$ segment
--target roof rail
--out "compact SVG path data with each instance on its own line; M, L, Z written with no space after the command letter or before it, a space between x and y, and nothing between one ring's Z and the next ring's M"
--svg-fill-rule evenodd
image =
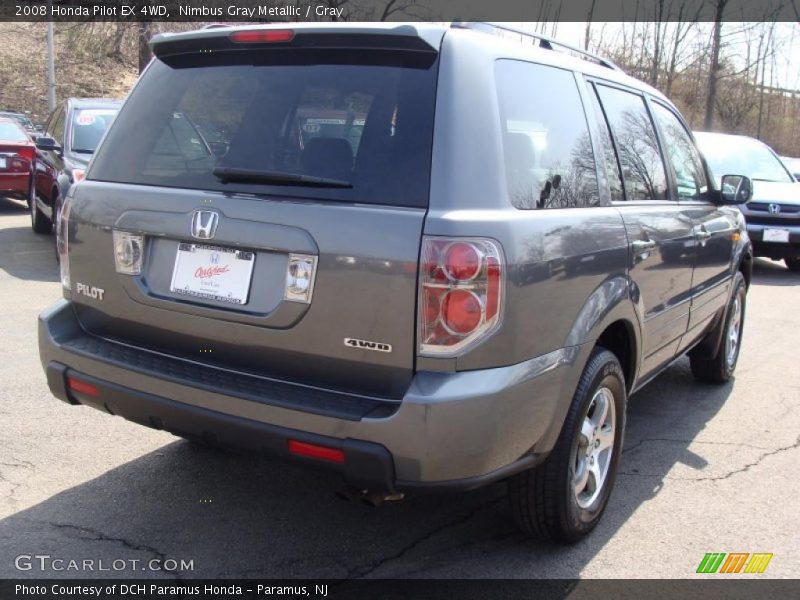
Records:
M497 32L507 32L517 34L538 41L538 46L544 49L553 50L557 47L560 47L578 55L585 60L590 60L610 69L622 72L621 68L610 60L572 45L556 40L548 36L534 32L518 28L486 22L453 22L450 26L455 28L470 29L487 33L494 34Z

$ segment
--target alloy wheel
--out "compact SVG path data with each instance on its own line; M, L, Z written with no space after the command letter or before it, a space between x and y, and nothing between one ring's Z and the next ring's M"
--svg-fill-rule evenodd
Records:
M579 435L575 461L575 475L573 481L574 492L577 503L581 508L586 509L592 505L601 493L609 472L616 433L616 417L613 393L607 387L601 387L595 392L583 421Z

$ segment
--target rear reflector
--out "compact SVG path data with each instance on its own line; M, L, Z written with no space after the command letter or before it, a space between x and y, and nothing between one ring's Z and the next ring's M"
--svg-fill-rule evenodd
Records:
M69 377L67 379L67 386L71 391L93 397L98 397L98 390L95 386L80 380Z
M294 31L289 29L272 29L268 30L249 30L237 31L230 34L230 40L235 43L273 43L288 42L292 40L294 36Z
M288 442L288 449L291 454L322 460L339 464L343 464L345 461L344 451L333 448L302 442L290 439Z

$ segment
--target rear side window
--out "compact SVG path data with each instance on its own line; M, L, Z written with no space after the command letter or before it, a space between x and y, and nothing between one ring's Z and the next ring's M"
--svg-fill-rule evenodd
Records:
M596 166L584 110L574 76L570 71L516 60L499 60L496 65L496 80L504 147L507 184L511 200L515 207L523 209L540 209L597 206L599 201Z
M598 84L597 89L611 129L624 182L626 200L656 200L668 198L666 175L655 130L641 95Z
M271 49L226 52L224 56L190 55L154 61L113 124L88 176L92 179L116 182L261 194L273 194L327 200L423 207L428 203L437 64L436 56L396 52L381 53L347 50L308 51ZM246 171L253 177L219 177L225 171ZM266 173L273 178L268 181L257 175Z

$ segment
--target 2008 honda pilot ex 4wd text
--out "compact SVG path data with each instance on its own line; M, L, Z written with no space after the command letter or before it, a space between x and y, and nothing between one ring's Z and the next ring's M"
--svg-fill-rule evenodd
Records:
M64 201L58 225L64 298L40 315L40 355L52 393L71 404L83 404L201 442L262 451L339 469L352 492L386 498L420 489L468 489L506 479L515 517L533 535L565 541L576 540L594 528L609 498L623 443L626 398L686 351L697 379L727 382L737 364L752 261L742 215L731 205L749 198L750 179L728 174L724 194L717 190L684 122L669 100L599 57L559 47L551 40L509 34L498 26L300 24L291 26L221 27L154 38L152 60L109 129L83 180Z

